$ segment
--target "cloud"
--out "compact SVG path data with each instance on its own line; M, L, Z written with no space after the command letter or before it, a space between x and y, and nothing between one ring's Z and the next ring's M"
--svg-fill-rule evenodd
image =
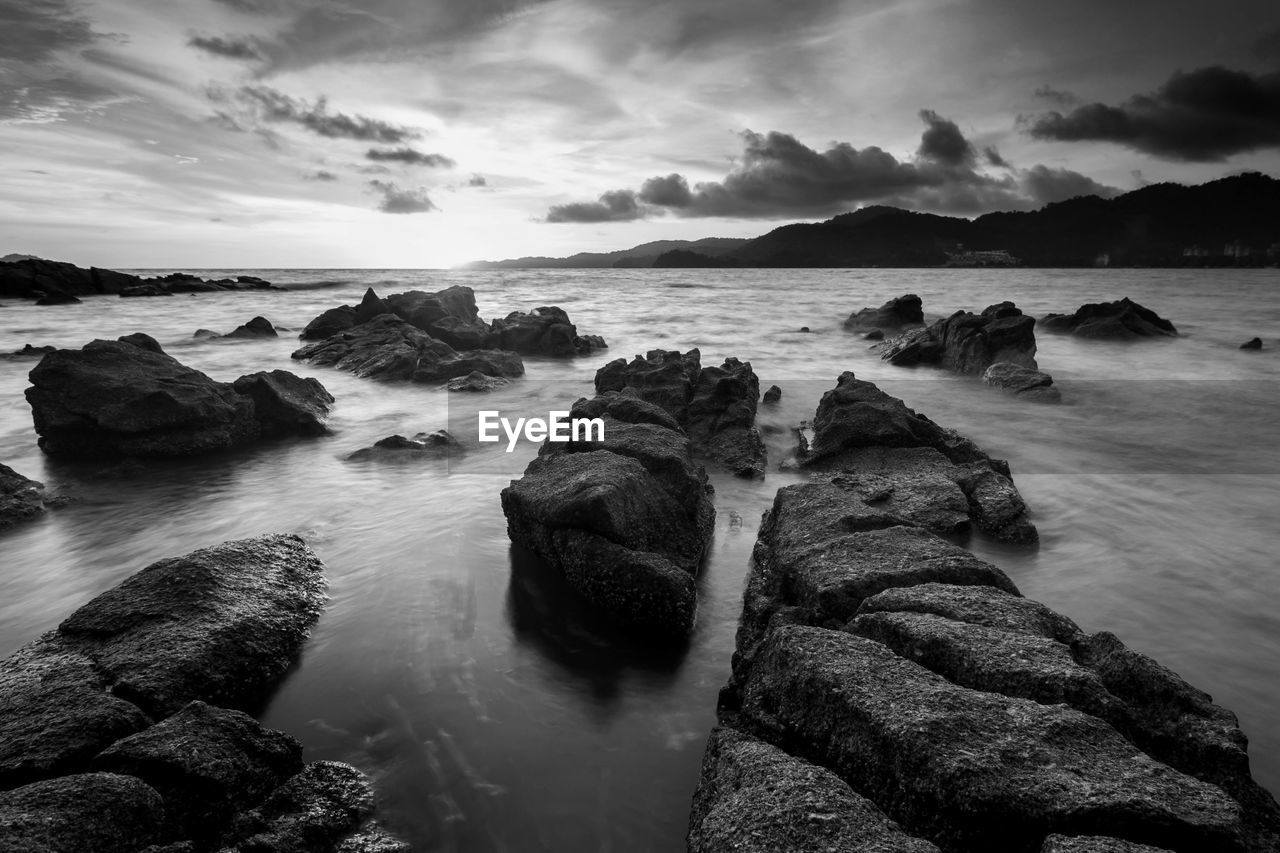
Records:
M90 45L102 36L93 30L91 22L78 12L78 5L62 0L7 0L0 4L0 57L11 62L37 63L47 61L59 52Z
M0 121L31 123L44 123L62 120L67 114L93 111L119 99L119 95L113 90L73 74L45 79L30 79L15 87L0 87Z
M444 155L436 153L422 153L410 148L400 148L398 149L370 149L366 154L367 159L377 162L396 162L411 165L419 165L434 168L452 168L456 166L456 161Z
M262 61L264 57L253 38L232 38L220 36L205 36L195 35L188 40L187 44L198 49L210 54L228 59L250 61Z
M401 143L419 136L416 132L379 120L357 115L353 116L330 111L326 100L323 96L313 104L293 98L266 86L244 86L239 91L240 102L249 104L262 121L295 123L321 136L382 143Z
M547 213L545 221L549 223L595 223L632 221L643 217L635 192L628 190L618 190L603 193L597 202L583 202L552 206Z
M1026 123L1032 138L1060 141L1100 141L1116 143L1144 153L1171 160L1203 162L1217 162L1235 154L1280 147L1280 72L1257 75L1216 66L1176 73L1154 93L1134 96L1117 107L1095 102L1081 106L1066 114L1053 110Z
M472 175L468 182L469 187L479 188L487 186L487 181L484 176L476 174L477 175Z
M1253 54L1263 60L1280 66L1280 26L1276 26L1265 32L1255 40L1253 47Z
M423 188L401 190L396 184L373 179L368 185L383 196L378 208L381 212L392 214L408 214L428 212L437 209Z
M1043 85L1036 89L1033 94L1037 98L1048 102L1059 107L1070 107L1079 103L1079 98L1070 92L1059 90L1047 85Z
M999 210L1025 210L1078 195L1098 194L1107 198L1119 192L1074 171L1038 166L1026 170L1015 169L990 146L984 152L985 164L1004 170L998 177L978 170L976 150L954 122L926 109L919 114L926 126L914 159L902 160L876 146L858 148L840 141L823 152L810 148L790 134L743 132L744 150L735 167L722 180L692 185L679 173L647 179L638 192L625 189L605 193L596 201L551 206L544 221L554 223L619 222L670 214L685 217L772 218L830 215L866 202L881 202L918 210L967 215Z
M338 176L331 172L324 170L320 170L312 174L308 175L303 179L310 181L325 182L334 182L339 180Z
M92 52L93 46L108 37L94 30L91 21L81 14L79 5L63 0L0 0L0 121L19 122L47 122L60 120L69 114L94 110L118 98L118 93L89 76L79 73L63 61L80 52Z
M955 122L943 118L933 111L928 109L919 111L919 117L928 125L922 136L917 156L951 166L972 165L976 156L973 146L966 139Z

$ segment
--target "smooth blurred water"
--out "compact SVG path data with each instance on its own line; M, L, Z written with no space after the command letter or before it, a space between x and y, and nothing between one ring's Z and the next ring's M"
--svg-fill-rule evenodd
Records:
M279 443L191 461L123 465L57 463L38 452L23 391L32 361L0 361L0 460L78 501L0 537L0 655L58 624L72 609L158 558L269 531L299 531L326 562L332 599L299 664L266 711L265 721L302 739L309 759L349 760L375 777L388 821L425 851L680 851L700 758L729 662L755 526L776 490L796 477L773 470L762 484L714 475L718 516L714 546L703 573L698 627L687 649L663 650L621 640L580 607L553 572L509 543L497 493L534 453L474 443L460 460L403 465L345 462L347 454L389 434L438 429L482 406L516 416L543 415L591 392L593 372L607 360L659 348L701 348L705 364L733 355L751 361L763 383L783 387L782 404L761 414L773 463L791 450L790 427L807 417L841 371L853 370L1010 462L1044 540L1038 552L1010 550L977 538L970 546L1005 569L1024 592L1072 616L1087 630L1107 629L1174 669L1238 713L1249 736L1256 777L1280 790L1280 576L1280 449L1276 391L1280 386L1280 276L1274 271L841 270L837 271L232 271L256 274L299 290L147 299L91 298L78 305L41 308L9 301L0 311L0 353L28 343L67 346L144 330L173 356L221 381L276 367L318 377L337 398L330 438ZM295 331L328 306L356 302L368 284L383 292L472 285L486 318L547 304L564 307L582 332L603 334L612 346L606 355L575 360L526 359L527 378L491 396L449 395L439 388L378 383L291 361L293 334L266 341L193 341L194 329L228 330L258 314ZM1033 316L1128 295L1176 323L1181 338L1129 345L1041 335L1039 360L1064 392L1062 407L1021 404L968 379L888 367L839 324L848 313L906 292L920 293L931 316L1011 299ZM1236 349L1255 334L1267 342L1262 353Z

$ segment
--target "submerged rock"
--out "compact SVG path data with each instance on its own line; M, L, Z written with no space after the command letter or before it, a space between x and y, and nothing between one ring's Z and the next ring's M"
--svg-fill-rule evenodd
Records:
M1005 362L998 362L987 368L982 377L986 384L995 387L1012 396L1037 402L1056 403L1061 402L1061 392L1053 386L1053 379L1049 374L1026 367Z
M495 390L510 384L509 380L501 377L488 376L478 371L474 371L464 377L458 377L448 381L448 390L452 392L462 392L483 393Z
M225 335L224 337L230 339L247 339L270 338L278 337L278 333L274 326L265 317L255 316L254 318Z
M439 430L432 433L419 433L411 439L400 435L394 435L377 441L373 446L356 451L348 456L348 460L359 460L376 459L395 460L429 458L446 458L466 451L463 447L447 430Z
M1173 323L1126 297L1118 301L1107 303L1094 303L1083 305L1072 314L1047 314L1039 321L1039 327L1048 332L1069 333L1078 337L1093 339L1132 340L1150 337L1169 337L1178 335Z
M1011 301L986 307L979 315L960 311L923 329L910 332L883 344L882 358L897 366L936 365L963 375L980 375L994 363L1005 362L1035 370L1037 366L1035 359L1036 347L1034 333L1035 319L1024 315Z
M1255 337L1240 345L1239 349L1246 350L1261 350L1263 347L1263 343L1261 339L1257 337Z
M866 308L851 314L844 322L844 328L851 330L879 330L883 336L883 331L899 331L905 328L924 325L924 320L921 297L913 294L907 294L890 300L878 308Z

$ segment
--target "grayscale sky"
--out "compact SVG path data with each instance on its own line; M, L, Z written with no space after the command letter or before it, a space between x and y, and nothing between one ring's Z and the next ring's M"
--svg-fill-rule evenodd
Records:
M654 239L757 235L785 221L814 220L876 202L967 216L998 209L1028 209L1083 193L1113 194L1156 181L1199 182L1248 169L1280 176L1280 12L1273 0L1059 0L807 0L0 0L0 253L23 252L105 267L422 267L472 260L617 249Z

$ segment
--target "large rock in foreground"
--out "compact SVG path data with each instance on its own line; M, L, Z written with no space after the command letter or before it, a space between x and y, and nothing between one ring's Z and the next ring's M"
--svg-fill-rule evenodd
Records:
M683 637L691 630L696 614L696 576L710 539L715 514L704 470L691 462L688 441L664 411L634 398L607 395L575 405L573 417L601 417L605 424L604 438L546 445L521 478L501 492L510 538L556 566L580 595L621 625L661 636Z
M244 377L235 385L218 382L166 355L145 335L130 341L94 341L77 350L57 350L45 356L30 373L31 387L26 391L41 449L53 456L183 456L221 450L242 445L266 435L313 435L324 431L323 420L333 399L315 379L302 379L283 371Z
M1144 338L1177 336L1177 331L1173 324L1149 309L1125 297L1118 301L1107 303L1094 303L1083 305L1072 314L1047 314L1039 321L1039 327L1047 332L1068 333L1078 337L1091 339L1134 340Z
M963 375L979 376L994 363L1005 362L1036 370L1035 319L1025 315L1012 303L1005 302L987 307L979 314L960 311L923 329L907 333L882 345L882 358L897 366L936 365Z

